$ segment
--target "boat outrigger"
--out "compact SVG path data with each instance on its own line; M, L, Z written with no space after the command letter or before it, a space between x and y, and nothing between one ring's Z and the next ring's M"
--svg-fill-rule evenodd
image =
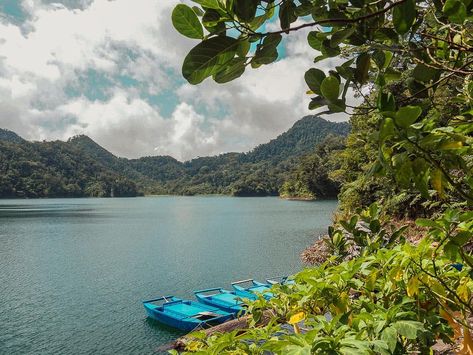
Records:
M209 306L201 303L185 300L172 296L165 296L155 299L143 301L143 304L149 317L164 324L186 331L192 331L200 327L207 328L234 318L234 314L222 310L218 308Z
M216 307L230 313L239 314L237 313L243 314L246 308L244 303L242 299L243 297L237 294L236 291L229 291L222 288L211 288L207 289L196 291L194 293L198 301L204 304Z
M256 281L252 279L248 279L244 280L238 281L232 283L232 286L238 296L245 297L253 300L257 298L258 294L262 294L264 298L268 300L273 297L273 294L269 291L272 285L268 283L263 283ZM246 283L246 287L241 285L245 285Z

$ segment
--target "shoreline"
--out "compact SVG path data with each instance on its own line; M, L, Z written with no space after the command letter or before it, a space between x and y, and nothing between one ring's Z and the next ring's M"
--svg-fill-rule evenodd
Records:
M82 199L97 198L102 199L125 198L153 197L232 197L239 198L256 197L260 198L273 197L277 197L283 200L292 201L334 201L338 198L326 198L304 197L290 197L278 195L247 195L241 196L229 194L220 194L216 193L214 194L195 194L191 195L177 194L141 194L134 196L113 196L115 197L107 196L54 196L30 197L10 196L0 197L0 200L5 200L9 199L14 200L30 200L53 199Z
M314 197L292 197L284 196L280 196L278 197L284 200L291 201L312 201L321 200Z

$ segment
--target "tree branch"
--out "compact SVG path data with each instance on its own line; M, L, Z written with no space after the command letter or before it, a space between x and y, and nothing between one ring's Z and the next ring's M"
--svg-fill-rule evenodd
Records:
M379 11L366 15L357 18L351 19L341 18L325 19L303 24L295 27L280 30L280 31L261 33L262 36L266 36L272 34L279 34L286 33L299 30L304 28L311 27L318 25L329 24L333 23L350 24L360 22L383 14L395 7L402 4L408 0L401 0L391 4L385 8Z

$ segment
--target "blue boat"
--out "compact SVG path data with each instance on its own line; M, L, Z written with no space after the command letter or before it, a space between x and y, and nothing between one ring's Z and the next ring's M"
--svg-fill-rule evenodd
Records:
M268 300L273 297L273 293L267 291L269 291L272 285L268 283L263 283L256 281L252 279L246 279L248 280L243 280L232 283L232 286L238 296L245 297L253 300L257 298L258 294L262 294L264 298Z
M207 328L234 318L234 314L223 311L223 310L200 303L181 299L173 296L167 296L149 300L143 301L143 304L149 317L157 321L172 327L187 331L192 331L198 328Z
M245 311L245 304L242 300L242 297L235 292L237 291L229 291L222 288L211 288L207 289L196 291L194 293L198 301L204 304L216 307L230 313L238 314L239 313L243 314Z
M266 281L269 285L273 285L277 284L282 285L290 285L295 283L295 281L293 280L288 280L288 276L279 276L281 277L276 277L268 279Z

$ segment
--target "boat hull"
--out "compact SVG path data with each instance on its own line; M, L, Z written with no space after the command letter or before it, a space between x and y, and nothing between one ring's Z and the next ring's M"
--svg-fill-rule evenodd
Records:
M231 304L231 303L226 304L222 302L217 302L210 298L196 294L196 297L199 302L210 306L215 307L227 312L235 314L244 314L246 310L245 309L240 303L235 302L235 304ZM238 297L237 295L234 296Z
M162 305L158 306L152 303L160 299L142 302L148 316L149 317L165 325L185 331L192 331L201 328L207 328L224 322L234 318L234 314L212 307L195 302L182 300L169 297L165 299L172 299L172 301L168 301Z
M266 283L263 283L249 279L250 280L245 280L237 282L232 283L232 287L237 295L243 298L248 298L254 300L258 299L258 295L262 295L266 300L272 299L273 295L270 291L271 285ZM241 286L240 284L250 282L252 286L246 287Z

